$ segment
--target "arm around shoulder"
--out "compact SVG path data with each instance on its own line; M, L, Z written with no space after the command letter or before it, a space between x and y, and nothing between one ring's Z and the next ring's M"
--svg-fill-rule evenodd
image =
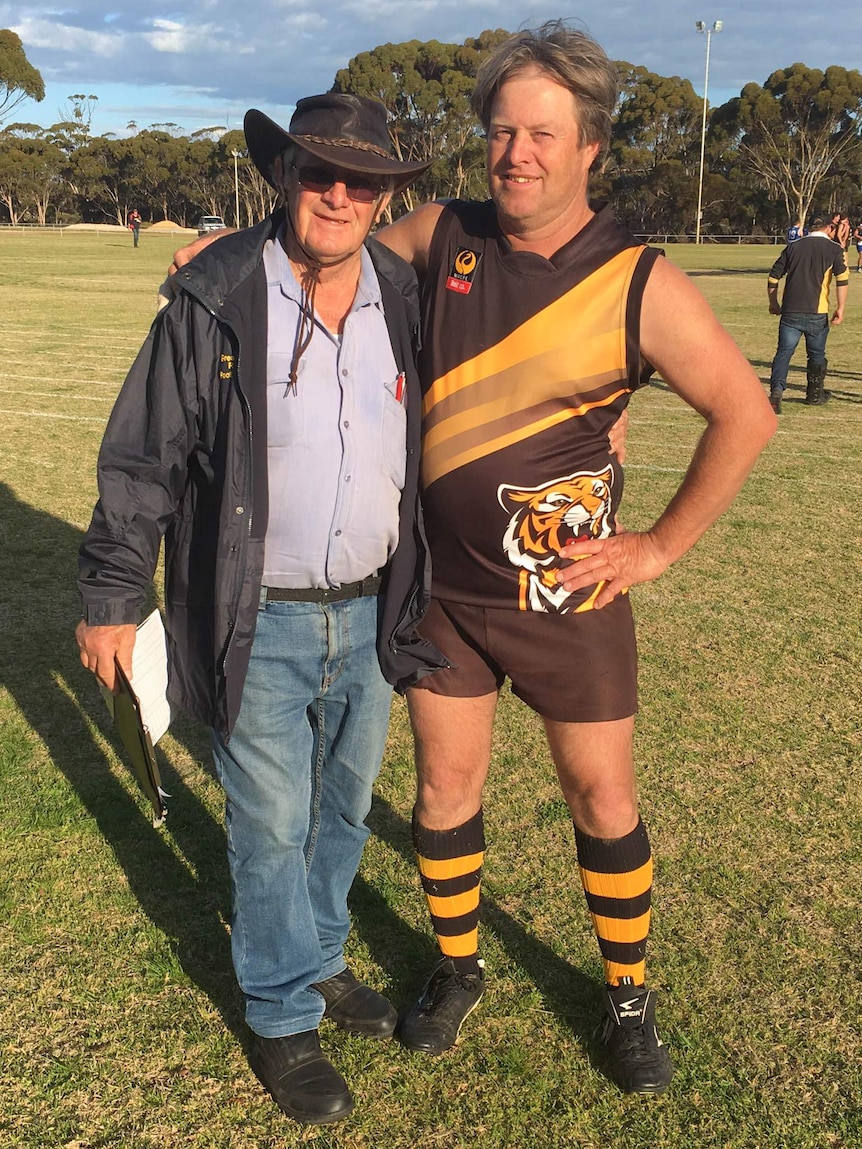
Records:
M395 252L412 265L420 277L426 271L431 241L437 224L444 209L444 204L435 202L418 207L392 224L381 229L375 234L375 238Z

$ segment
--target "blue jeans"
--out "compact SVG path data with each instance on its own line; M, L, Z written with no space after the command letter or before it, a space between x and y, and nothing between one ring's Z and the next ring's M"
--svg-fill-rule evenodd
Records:
M772 364L770 386L771 391L786 389L786 380L790 361L802 336L805 336L807 359L812 366L822 364L826 361L825 354L826 343L829 330L829 314L786 313L781 315L778 338L778 347Z
M212 731L216 767L225 792L228 853L233 891L232 956L237 979L246 999L246 1022L262 1037L277 1037L317 1028L324 1010L323 998L309 987L344 970L343 946L349 931L347 899L369 831L365 824L386 741L392 693L380 671L376 651L378 598L366 597L325 605L305 602L269 603L260 608L239 717L229 743Z

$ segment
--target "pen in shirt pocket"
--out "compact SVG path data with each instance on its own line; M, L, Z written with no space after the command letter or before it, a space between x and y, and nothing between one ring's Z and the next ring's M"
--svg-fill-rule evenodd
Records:
M405 383L406 379L404 371L397 376L395 388L395 398L397 402L402 403L405 401Z

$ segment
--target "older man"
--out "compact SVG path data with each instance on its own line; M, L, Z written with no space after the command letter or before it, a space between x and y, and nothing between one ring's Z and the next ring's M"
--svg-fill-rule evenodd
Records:
M343 1119L354 1106L347 1084L321 1052L317 1025L324 1014L348 1031L384 1039L392 1035L397 1014L385 998L357 981L345 964L343 948L349 929L347 898L368 832L364 823L386 738L392 683L402 688L445 661L414 629L427 598L425 546L417 496L420 398L412 349L417 323L414 272L394 255L364 241L393 193L428 165L394 160L382 104L331 93L299 101L288 133L257 110L248 112L244 127L252 159L280 194L285 207L254 229L231 235L176 276L177 297L159 316L120 393L106 432L99 460L100 499L81 549L79 581L85 615L76 632L83 664L113 689L116 659L130 674L136 622L155 568L162 534L167 532L165 593L173 701L211 726L216 766L225 790L228 848L233 890L232 955L253 1036L251 1065L282 1110L302 1122L319 1123Z
M417 751L418 786L413 839L441 955L421 999L401 1023L399 1037L410 1048L437 1054L450 1046L484 991L484 972L477 941L480 872L484 850L482 804L497 697L503 680L542 718L564 797L573 819L580 874L604 961L607 1008L603 1036L614 1076L626 1092L659 1093L669 1085L673 1066L655 1027L655 994L645 987L644 956L650 917L652 858L646 830L639 816L632 756L637 656L627 588L660 576L727 509L775 427L775 417L753 371L686 276L633 238L605 208L587 201L588 178L607 150L617 89L614 68L593 39L556 21L503 43L480 68L472 104L487 134L488 203L427 204L381 233L381 240L412 263L423 280L423 499L433 564L433 601L421 630L455 665L417 684L408 695ZM615 533L623 473L608 449L608 429L653 368L707 423L679 490L649 531Z

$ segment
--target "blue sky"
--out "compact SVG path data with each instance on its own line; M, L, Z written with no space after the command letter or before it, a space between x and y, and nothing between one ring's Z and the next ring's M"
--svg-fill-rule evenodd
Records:
M70 94L97 95L92 132L127 134L127 124L176 123L185 133L216 125L240 127L245 109L255 105L285 123L297 98L329 89L336 73L354 55L383 43L414 39L459 42L488 28L515 29L557 16L575 19L600 41L612 58L628 60L657 72L689 78L700 95L703 91L707 37L696 32L695 21L723 20L723 31L710 39L709 103L722 103L752 79L762 83L771 71L798 61L820 68L833 64L862 69L862 0L834 0L824 6L801 0L592 0L562 12L558 3L514 3L509 0L344 0L328 7L313 0L149 0L136 8L126 0L28 0L27 4L0 0L0 26L14 29L21 36L29 59L40 71L47 86L43 103L24 102L12 118L45 126L57 121Z

